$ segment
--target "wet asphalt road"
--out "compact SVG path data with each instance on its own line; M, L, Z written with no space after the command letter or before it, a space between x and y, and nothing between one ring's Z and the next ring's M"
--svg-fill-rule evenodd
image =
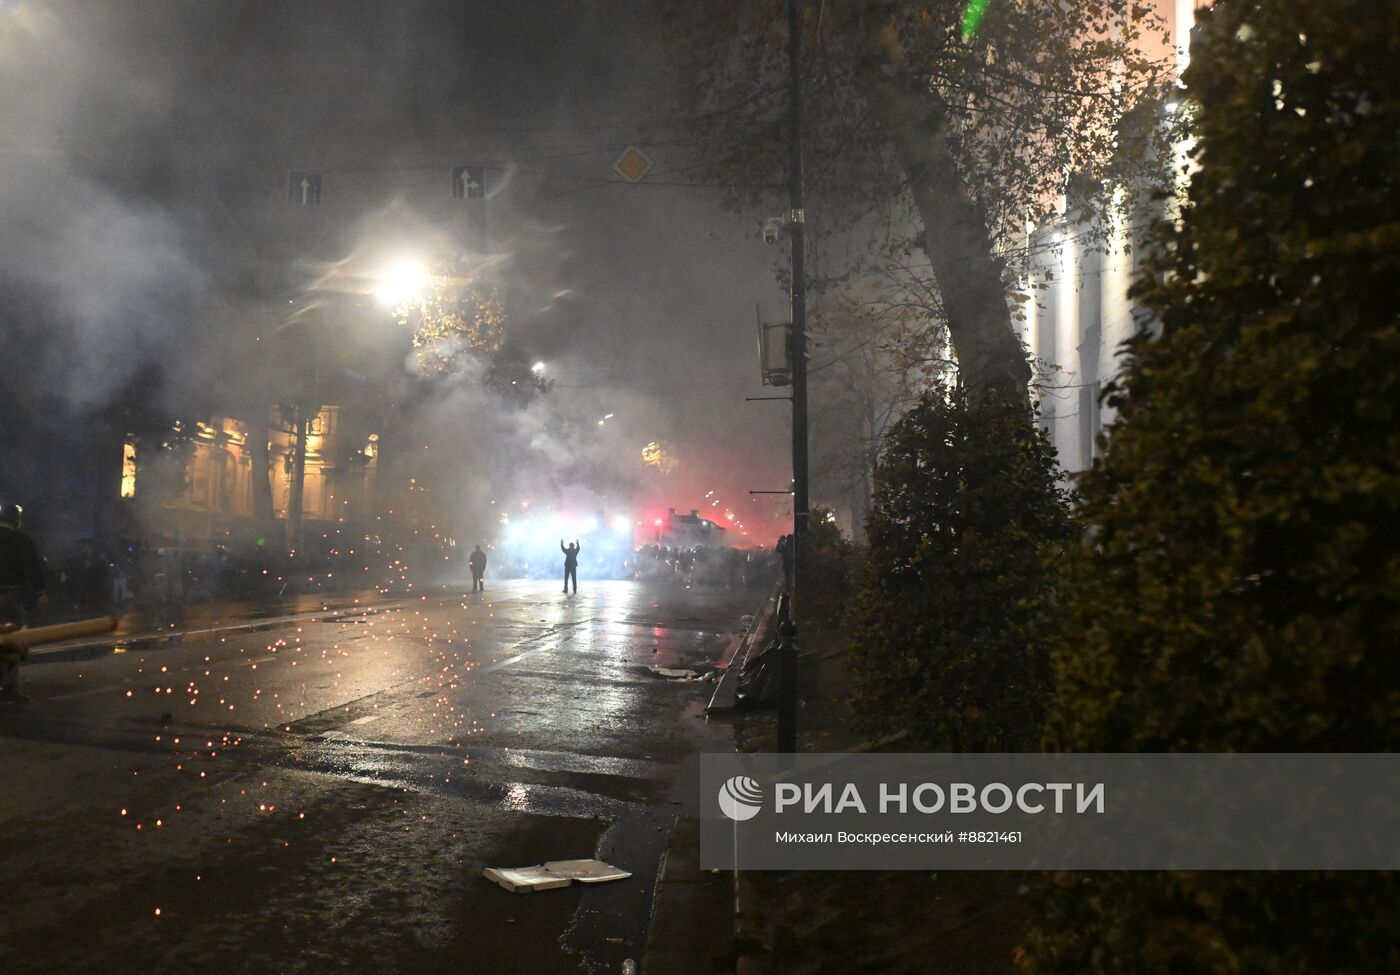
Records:
M0 888L7 896L0 934L6 971L358 972L607 972L640 955L658 869L671 823L694 799L696 753L732 747L728 723L703 717L712 684L663 682L645 671L648 664L705 669L733 651L742 615L756 610L761 592L593 581L571 597L542 582L504 582L479 595L458 589L260 624L255 629L206 618L181 638L37 652L22 674L31 705L0 708ZM523 895L507 893L481 877L482 868L596 856L634 873L630 880Z

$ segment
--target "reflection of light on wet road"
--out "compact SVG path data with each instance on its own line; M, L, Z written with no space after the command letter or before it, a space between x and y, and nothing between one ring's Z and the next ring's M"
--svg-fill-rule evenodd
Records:
M506 794L501 802L501 806L506 809L523 812L530 810L530 787L522 783L511 783L508 788Z
M465 862L494 863L523 836L545 838L542 856L584 855L602 832L648 875L661 856L672 783L695 742L713 742L700 720L708 688L672 685L645 672L648 664L701 668L723 646L729 627L760 595L717 593L693 596L665 584L585 580L577 597L562 597L551 577L472 596L450 592L339 616L328 610L263 629L244 626L87 657L51 655L33 672L41 700L61 703L64 723L46 722L42 734L70 754L51 776L55 782L76 782L61 816L83 830L64 837L57 819L29 818L45 850L75 850L105 890L140 882L145 919L215 926L213 910L227 910L230 940L257 929L243 907L200 896L165 867L173 863L202 885L218 865L264 868L264 843L313 863L352 865L357 843L383 845L385 856L415 857L422 848L462 844ZM569 949L643 936L646 912L578 915L569 910ZM338 885L303 885L294 860L267 874L265 904L305 896L308 907L331 915L345 893ZM377 860L362 875L367 897L387 887L393 904L399 880ZM102 854L114 829L140 845L109 864ZM34 716L14 733L7 712L0 726L12 738L27 739ZM444 891L461 873L454 860L442 864ZM449 927L460 919L455 898L437 920ZM69 922L81 908L54 894ZM406 831L408 846L392 845Z
M593 726L613 727L616 720L633 713L638 709L634 691L619 686L604 686L594 689L589 705L589 721Z

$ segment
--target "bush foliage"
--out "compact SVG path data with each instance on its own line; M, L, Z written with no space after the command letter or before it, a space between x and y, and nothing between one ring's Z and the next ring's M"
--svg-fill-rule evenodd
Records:
M962 751L1015 750L1032 747L1039 737L1046 692L1046 655L1032 628L1033 602L1047 582L1050 562L1040 551L1044 545L1065 543L1072 531L1051 448L1027 404L953 391L925 396L887 435L876 475L874 506L867 524L869 551L861 587L847 618L854 673L853 719L858 729L876 735L907 730L919 746Z
M811 509L804 545L801 586L801 592L812 596L803 600L798 614L805 626L810 623L822 628L832 628L838 625L851 599L856 573L858 550L854 543L842 535L829 508L815 506Z
M1080 483L1087 543L1070 559L1052 655L1056 689L1047 728L1051 746L1082 751L1390 751L1400 747L1400 345L1393 283L1400 278L1400 51L1392 4L1357 0L1295 0L1290 3L1221 3L1203 14L1185 81L1196 109L1196 173L1179 229L1170 232L1136 294L1162 325L1160 337L1136 342L1115 404L1120 411L1102 462ZM1210 874L1062 875L1044 895L1022 967L1033 973L1271 973L1400 971L1400 885L1391 874Z

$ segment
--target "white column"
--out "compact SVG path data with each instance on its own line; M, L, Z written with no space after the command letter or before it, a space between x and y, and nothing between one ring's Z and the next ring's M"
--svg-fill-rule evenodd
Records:
M1068 471L1081 470L1087 463L1080 455L1078 429L1078 392L1076 387L1080 374L1078 347L1081 342L1079 300L1079 248L1069 232L1061 235L1056 302L1055 347L1052 360L1060 369L1053 381L1056 406L1056 418L1053 435L1062 466Z
M1189 63L1190 31L1194 24L1195 10L1198 5L1196 0L1175 0L1172 34L1172 41L1175 51L1178 78Z
M1126 192L1121 186L1115 190L1100 281L1101 325L1099 367L1100 378L1105 381L1117 375L1121 369L1122 345L1133 333L1134 325L1128 293L1132 280L1134 264L1133 255L1124 251L1132 241L1128 229L1128 216L1122 211L1126 205ZM1112 421L1113 410L1105 404L1101 414L1101 422L1106 425Z
M1038 304L1036 290L1037 278L1035 273L1027 271L1025 286L1026 299L1023 304L1023 313L1025 317L1023 325L1022 337L1029 352L1032 356L1039 356L1040 309Z

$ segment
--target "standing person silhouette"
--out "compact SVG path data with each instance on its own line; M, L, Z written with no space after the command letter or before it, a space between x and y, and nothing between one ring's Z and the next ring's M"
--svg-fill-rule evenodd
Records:
M577 569L578 557L581 547L577 539L567 548L561 538L560 547L565 556L564 569L564 593L568 594L570 581L572 579L574 595L577 593Z
M487 563L487 557L478 542L470 556L469 565L473 579L473 591L484 591L484 575Z
M23 509L18 504L0 504L0 630L18 629L26 625L29 608L43 610L47 603L43 567L35 544L29 536L21 530ZM0 701L24 705L29 699L17 689L19 662L13 655L0 658Z

